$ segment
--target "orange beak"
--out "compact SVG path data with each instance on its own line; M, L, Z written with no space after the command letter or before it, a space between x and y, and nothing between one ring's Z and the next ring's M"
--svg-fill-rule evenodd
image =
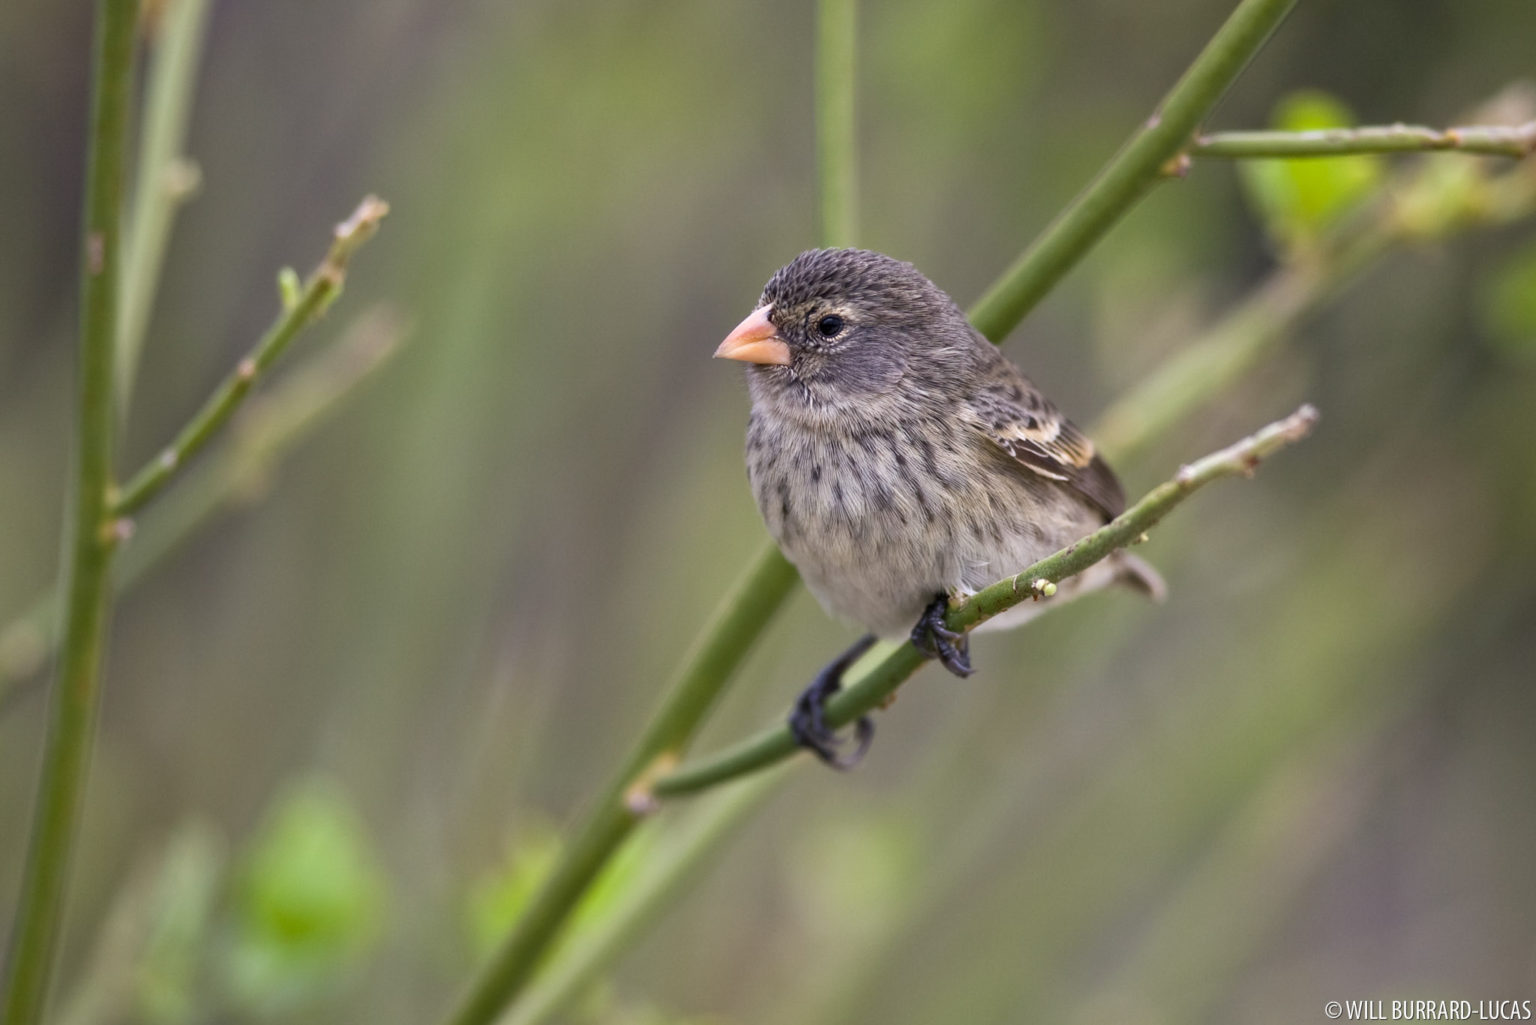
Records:
M788 345L778 336L776 329L769 319L770 306L764 306L755 310L730 333L715 351L714 357L744 361L759 364L789 365L792 360Z

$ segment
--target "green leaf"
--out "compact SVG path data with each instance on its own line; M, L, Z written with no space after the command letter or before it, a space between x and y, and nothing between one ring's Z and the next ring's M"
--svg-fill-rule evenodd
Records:
M1238 167L1246 196L1274 242L1286 252L1304 251L1325 230L1372 192L1381 182L1385 166L1380 158L1369 154L1352 156L1245 160ZM1289 94L1277 106L1270 122L1273 129L1298 132L1347 127L1356 124L1352 111L1340 101L1323 91L1309 90Z
M297 1004L333 989L376 938L383 916L387 887L360 816L337 785L322 779L310 779L292 788L269 813L250 851L235 899L235 937L226 966L231 993L242 1006L264 1013Z

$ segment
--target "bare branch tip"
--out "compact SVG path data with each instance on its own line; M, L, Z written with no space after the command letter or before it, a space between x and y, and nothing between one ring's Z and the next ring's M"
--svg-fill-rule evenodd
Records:
M370 194L364 198L349 218L336 226L335 237L341 241L349 241L357 239L360 234L369 234L376 229L379 223L389 213L389 204L375 195Z
M1320 414L1317 408L1308 402L1303 405L1282 423L1282 427L1288 440L1299 440L1309 434L1320 418Z

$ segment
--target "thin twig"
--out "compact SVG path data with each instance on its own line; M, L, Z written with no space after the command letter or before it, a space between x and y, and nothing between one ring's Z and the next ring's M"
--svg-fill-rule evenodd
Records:
M326 258L309 277L296 299L286 307L278 319L163 451L131 477L112 506L113 515L127 518L157 494L183 465L208 442L235 411L261 374L278 359L301 330L317 319L340 292L351 256L373 235L389 206L377 197L366 197L349 219L335 228L334 239Z
M65 607L62 651L55 680L40 783L7 962L0 1022L6 1025L31 1025L42 1018L55 958L70 867L82 807L99 698L100 669L108 616L111 556L119 538L109 527L108 495L112 485L114 350L118 319L123 178L130 114L137 11L136 0L99 0L96 7L87 174L80 273L80 326L72 481L67 516L68 541L63 572Z
M1038 600L1054 593L1056 584L1133 543L1199 487L1223 477L1250 475L1262 459L1307 435L1318 417L1312 407L1304 406L1295 413L1222 450L1181 468L1172 480L1165 482L1100 530L1012 576L999 581L951 607L945 619L950 629L966 631L1026 600ZM801 751L788 728L781 725L756 735L694 765L687 765L654 781L649 792L656 799L692 794L770 766ZM827 705L828 724L840 727L882 705L928 658L908 642L888 654L877 664L853 680Z
M1298 158L1427 151L1449 151L1520 158L1536 153L1536 120L1517 126L1464 126L1442 130L1405 124L1294 132L1278 131L1231 131L1199 135L1186 151L1191 157L1246 158Z
M154 42L153 60L145 93L143 123L131 205L128 214L121 302L122 310L116 338L116 398L119 420L125 419L171 231L177 211L196 190L200 171L184 154L197 70L206 34L209 0L176 0L166 8Z

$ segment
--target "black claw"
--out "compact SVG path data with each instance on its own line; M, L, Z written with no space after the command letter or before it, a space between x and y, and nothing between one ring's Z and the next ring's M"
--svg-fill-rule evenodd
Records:
M918 650L938 659L945 668L953 674L962 678L971 675L974 671L969 661L968 637L964 632L952 630L946 626L944 621L948 606L948 596L940 592L928 606L912 630L911 641Z
M842 751L846 738L840 737L826 722L825 703L841 689L843 671L874 644L874 635L866 635L822 670L797 699L788 720L788 726L798 744L813 752L827 765L840 770L851 769L862 760L873 739L874 725L869 716L861 716L854 725L854 749L849 754Z

